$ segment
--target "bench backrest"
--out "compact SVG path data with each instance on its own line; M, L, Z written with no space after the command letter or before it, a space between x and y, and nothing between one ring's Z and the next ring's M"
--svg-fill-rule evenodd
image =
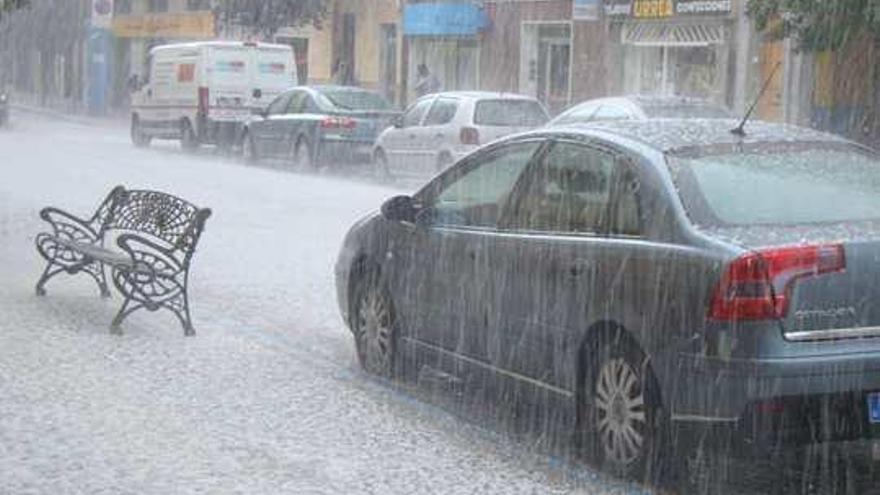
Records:
M104 238L108 231L116 230L133 232L147 236L166 243L169 249L178 255L183 265L187 265L203 230L205 222L212 212L208 209L201 209L190 203L173 195L157 191L143 190L127 190L118 185L111 193L106 202L100 206L95 216L102 222L99 237Z

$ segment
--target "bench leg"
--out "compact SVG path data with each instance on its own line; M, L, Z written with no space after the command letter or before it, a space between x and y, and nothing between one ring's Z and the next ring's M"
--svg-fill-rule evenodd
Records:
M184 331L184 335L188 337L195 336L196 332L193 326L189 310L188 299L185 289L180 296L181 306L179 307L173 304L167 306L177 316L181 323Z
M36 295L41 296L45 296L46 292L44 287L47 281L59 273L60 273L66 270L63 267L57 266L52 261L48 262L46 267L36 285L35 289ZM55 267L53 270L53 266Z
M132 299L126 298L110 325L110 333L116 335L122 335L121 324L126 317L133 312L143 307L141 304L137 304L130 306Z

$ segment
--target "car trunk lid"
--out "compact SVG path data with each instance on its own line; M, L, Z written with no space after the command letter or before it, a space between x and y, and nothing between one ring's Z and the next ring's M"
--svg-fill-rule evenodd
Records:
M746 249L745 253L732 262L730 266L743 265L745 259L760 260L761 278L768 282L774 301L773 316L778 319L786 339L796 341L812 341L880 337L880 258L880 226L873 222L816 227L756 227L732 229L714 229L714 236Z

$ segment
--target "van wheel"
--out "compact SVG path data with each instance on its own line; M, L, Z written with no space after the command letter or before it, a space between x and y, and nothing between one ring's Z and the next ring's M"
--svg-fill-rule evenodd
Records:
M131 139L134 146L139 147L146 147L150 145L152 138L144 133L139 118L133 115L131 123Z
M183 119L181 125L181 145L184 151L191 152L197 150L200 144L192 126L188 119Z
M601 335L586 360L590 364L586 371L580 392L579 407L580 429L584 437L580 441L586 455L603 468L616 475L643 481L653 478L657 479L661 465L657 457L663 448L664 422L658 386L647 359L641 351L627 339L623 331L615 330Z
M297 141L293 153L293 162L295 170L306 171L310 171L314 170L314 159L311 146L306 138L300 137Z
M259 162L259 155L252 135L247 131L245 131L242 143L242 157L246 164L255 164Z

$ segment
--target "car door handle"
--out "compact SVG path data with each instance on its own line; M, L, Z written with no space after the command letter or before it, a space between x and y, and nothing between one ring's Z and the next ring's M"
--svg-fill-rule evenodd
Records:
M445 134L441 133L439 133L435 135L435 138L441 139L445 137Z
M568 265L564 271L565 275L571 278L576 279L592 277L597 273L598 269L596 262L584 260L578 260Z
M468 258L472 261L476 261L480 256L481 258L482 248L472 248L467 250L467 254Z
M410 134L409 137L411 139L415 139L416 137L416 135L414 134Z

